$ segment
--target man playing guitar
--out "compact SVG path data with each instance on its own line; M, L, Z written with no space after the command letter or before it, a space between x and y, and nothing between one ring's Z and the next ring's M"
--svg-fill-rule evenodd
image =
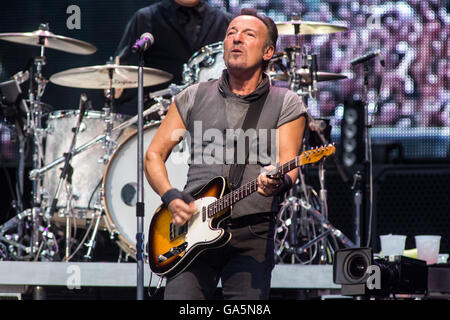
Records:
M297 178L297 171L293 170L281 176L273 176L266 174L275 168L273 164L286 162L296 157L301 147L305 125L305 107L301 99L293 92L287 89L272 87L268 77L264 72L275 51L278 34L274 21L252 9L243 9L239 15L229 24L224 41L224 60L227 68L219 79L192 85L176 96L147 151L144 160L146 178L151 186L160 196L171 214L171 228L175 230L184 226L199 213L195 203L184 195L193 193L216 176L230 176L230 170L238 170L226 159L217 159L219 155L213 155L215 161L206 163L201 158L207 147L218 142L205 138L209 129L227 130L241 128L251 122L250 129L254 129L260 139L260 132L275 130L277 143L272 147L273 143L267 143L271 155L276 154L275 160L257 155L257 161L252 163L247 159L252 159L254 149L248 146L243 150L235 151L235 163L241 152L247 153L244 169L235 181L234 188L256 179L257 183L256 192L233 205L230 216L221 225L232 237L220 247L202 251L184 270L167 280L164 299L207 299L212 297L220 279L222 283L222 291L225 299L269 299L271 274L274 266L274 236L275 214L278 210L279 200L278 194L288 189ZM175 146L181 141L183 135L174 133L188 133L192 137L201 123L202 141L192 141L187 184L182 192L171 186L164 163ZM259 120L245 118L251 110L260 110L259 114L251 116ZM169 254L159 260L168 259Z

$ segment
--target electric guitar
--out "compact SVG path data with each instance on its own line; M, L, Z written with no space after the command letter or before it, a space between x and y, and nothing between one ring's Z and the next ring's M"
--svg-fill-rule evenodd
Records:
M152 218L149 229L147 247L149 264L152 272L165 277L172 277L178 274L186 268L202 251L223 246L231 239L231 235L219 226L224 220L230 216L230 207L235 203L257 191L257 179L251 181L233 191L229 192L225 178L219 176L210 181L193 195L197 211L184 226L177 226L172 223L172 214L165 205L161 205L156 211ZM272 175L283 174L303 165L316 162L335 153L334 144L302 152L299 156L278 167Z

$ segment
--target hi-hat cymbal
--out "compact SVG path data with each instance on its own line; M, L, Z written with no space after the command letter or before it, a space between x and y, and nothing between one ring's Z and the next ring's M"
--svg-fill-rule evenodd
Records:
M58 85L77 88L94 89L123 88L138 88L138 66L107 64L105 65L101 65L69 69L55 74L50 77L51 82ZM143 86L151 86L160 84L171 80L173 76L169 73L158 69L148 68L143 68Z
M97 48L91 44L83 41L70 38L53 34L53 33L47 30L39 30L41 29L32 32L20 33L0 33L0 40L3 40L27 45L38 46L43 46L49 48L71 53L76 54L87 55L95 53L97 50Z
M348 30L348 28L344 26L334 24L319 22L308 21L296 20L284 22L276 22L277 30L280 35L312 35L329 34Z
M336 80L346 79L348 77L343 74L327 72L317 71L317 82ZM312 84L310 73L308 69L299 68L301 69L297 69L295 73L301 76L301 83L299 84L306 86ZM269 71L270 78L274 80L285 81L289 81L289 74L283 72Z

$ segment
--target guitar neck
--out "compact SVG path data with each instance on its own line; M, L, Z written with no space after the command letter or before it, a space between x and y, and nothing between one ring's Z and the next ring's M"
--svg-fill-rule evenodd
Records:
M208 216L211 217L221 211L231 206L244 198L257 191L258 187L256 178L235 190L225 195L208 206ZM277 173L283 175L301 165L299 160L301 156L298 156L279 167Z
M249 182L235 190L225 195L221 198L208 205L207 209L207 213L210 218L214 215L226 209L237 202L257 191L257 179L256 179ZM317 162L327 156L334 154L335 150L334 145L329 145L302 152L302 154L278 167L275 175L283 175L300 166L310 163Z

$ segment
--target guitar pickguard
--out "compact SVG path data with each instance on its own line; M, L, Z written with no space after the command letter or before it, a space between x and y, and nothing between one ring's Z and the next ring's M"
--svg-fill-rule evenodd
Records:
M201 244L205 244L213 242L222 236L224 232L222 229L216 229L212 227L211 222L212 219L206 216L202 215L202 208L207 206L217 200L215 197L206 197L195 200L195 204L198 209L197 213L188 221L188 231L185 238L185 242L187 242L187 246L186 251L189 251L193 246Z

